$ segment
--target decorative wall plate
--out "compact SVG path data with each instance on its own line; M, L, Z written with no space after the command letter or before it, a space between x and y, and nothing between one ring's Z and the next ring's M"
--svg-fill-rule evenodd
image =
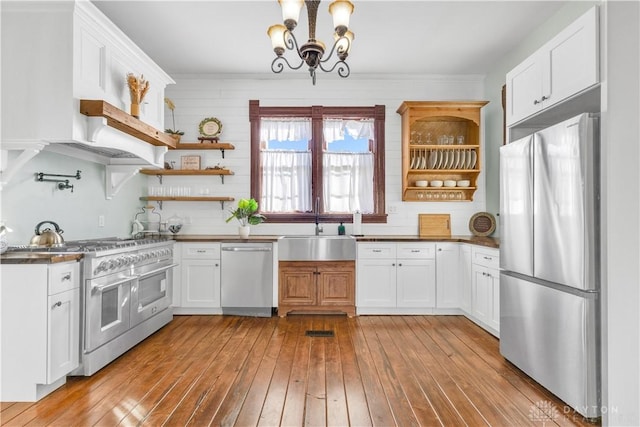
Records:
M199 127L199 132L201 136L208 137L217 137L221 133L222 127L222 123L216 118L206 118L200 122Z
M483 237L491 235L495 231L496 225L495 217L491 214L487 212L478 212L472 216L469 222L469 228L473 235Z

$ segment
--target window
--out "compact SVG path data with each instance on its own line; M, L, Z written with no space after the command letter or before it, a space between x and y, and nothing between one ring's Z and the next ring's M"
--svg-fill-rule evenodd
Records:
M314 222L317 213L322 221L349 222L354 211L363 212L363 222L387 222L384 210L384 106L364 107L259 107L259 101L250 101L251 141L251 194L260 204L260 209L268 218L269 222Z

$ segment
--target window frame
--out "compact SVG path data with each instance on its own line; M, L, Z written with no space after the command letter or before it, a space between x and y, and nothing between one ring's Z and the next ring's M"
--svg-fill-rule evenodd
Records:
M312 132L313 138L311 146L312 154L312 200L323 194L322 169L322 144L316 144L315 139L318 135L322 139L323 123L323 117L354 118L352 119L370 118L374 119L374 127L375 141L373 149L375 154L374 167L374 213L362 215L364 223L386 223L385 200L385 106L361 107L311 106L306 107L280 106L265 107L260 105L258 100L249 100L249 116L251 131L251 196L258 201L261 193L260 150L260 122L262 117L307 117L312 119ZM331 214L322 212L322 202L320 206L321 213L314 212L316 203L312 203L313 212L297 213L264 213L270 223L314 223L317 215L320 222L336 223L340 222L347 223L352 222L352 214Z

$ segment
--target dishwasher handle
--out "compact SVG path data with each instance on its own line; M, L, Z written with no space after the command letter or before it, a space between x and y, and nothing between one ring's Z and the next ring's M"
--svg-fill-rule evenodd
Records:
M239 252L270 252L273 250L269 247L222 247L221 249L222 251Z

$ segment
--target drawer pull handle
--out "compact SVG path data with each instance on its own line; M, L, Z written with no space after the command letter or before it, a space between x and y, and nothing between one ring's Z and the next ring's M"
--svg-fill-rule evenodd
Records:
M417 253L422 252L418 249L412 249L411 252L413 253Z
M68 273L64 275L61 280L63 281L66 280L71 280L71 273Z
M380 253L383 251L380 249L373 249L372 252L376 253Z
M51 308L54 309L54 308L62 306L62 302L61 301L57 301L59 302L54 303Z
M196 250L196 253L206 253L206 250L204 250L198 249L200 250Z
M484 256L483 258L486 260L492 260L492 258L490 257Z

